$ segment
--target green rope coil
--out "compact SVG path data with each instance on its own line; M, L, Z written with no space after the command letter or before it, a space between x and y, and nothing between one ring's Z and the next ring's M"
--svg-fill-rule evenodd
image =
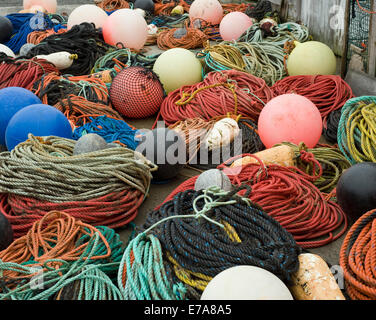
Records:
M274 29L276 34L275 36L269 36L265 37L259 23L254 24L237 40L240 42L256 43L261 42L265 42L272 43L279 46L283 48L285 43L288 41L293 41L305 42L310 39L309 29L305 26L297 23L290 22L280 24Z
M300 154L302 150L313 154L316 159L321 165L323 169L323 173L314 183L317 188L322 192L330 193L336 186L343 172L347 169L351 167L351 164L345 157L338 148L327 146L320 146L310 149L309 149L303 144L297 145L290 143L283 143L283 145L286 145L292 148L295 154L297 161L298 167L307 173L313 176L316 174L312 172L312 165L308 164L300 160Z

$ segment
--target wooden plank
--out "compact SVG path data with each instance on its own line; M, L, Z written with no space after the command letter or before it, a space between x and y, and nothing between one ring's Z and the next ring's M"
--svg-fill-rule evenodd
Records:
M376 75L376 14L372 14L370 25L369 40L369 75L373 76L374 78ZM376 5L375 0L372 5L372 11L376 11Z
M309 0L302 0L301 15L301 20L309 29L315 40L323 42L330 46L337 55L341 56L343 52L343 47L344 43L343 39L344 35L344 25L346 5L347 0L329 0L325 1Z

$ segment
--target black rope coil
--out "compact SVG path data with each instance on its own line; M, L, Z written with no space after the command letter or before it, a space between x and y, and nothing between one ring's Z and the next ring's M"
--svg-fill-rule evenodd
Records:
M277 276L283 281L289 281L291 277L299 268L298 256L301 252L301 248L297 245L292 236L275 220L269 216L258 206L252 203L248 205L236 192L246 189L246 198L251 190L249 186L242 186L224 196L212 195L213 201L224 202L235 199L236 203L223 205L212 209L205 215L220 223L227 223L234 228L242 242L232 241L228 233L217 225L202 218L176 218L167 220L152 229L152 233L159 238L163 249L170 253L172 257L183 268L190 271L212 277L233 266L244 265L256 266L268 270ZM204 191L187 190L176 195L174 199L162 205L160 209L149 214L143 228L148 228L164 218L179 215L194 214L193 203L198 196L203 195ZM201 210L204 206L204 200L199 199L196 206Z
M252 8L252 5L251 5L246 9L245 14L249 16L251 18L253 18L259 21L261 21L267 14L272 12L273 11L271 2L266 0L260 0L256 5L256 6Z
M325 138L328 142L333 144L338 142L337 138L338 128L341 116L341 113L342 109L338 109L330 113L327 119L327 128L323 128L323 134Z
M101 56L105 55L108 50L113 47L105 43L101 30L95 28L95 24L83 23L82 24L73 26L72 29L62 34L51 35L34 47L28 52L27 57L31 58L37 55L47 55L53 53L64 51L70 52L72 54L77 54L78 57L70 68L64 70L64 74L68 74L78 76L89 74L95 63Z

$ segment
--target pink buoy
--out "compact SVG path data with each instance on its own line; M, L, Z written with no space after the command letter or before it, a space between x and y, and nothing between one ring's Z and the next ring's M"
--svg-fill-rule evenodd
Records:
M99 7L95 5L88 4L86 5L82 5L73 10L68 19L67 25L68 31L74 26L86 22L95 24L96 28L102 28L105 22L108 18L107 14L104 10Z
M247 31L247 29L251 27L253 23L250 17L245 14L241 12L233 12L226 15L222 20L220 24L220 33L223 40L228 41L237 40L243 33Z
M294 94L284 94L273 99L263 108L258 121L258 129L261 140L266 147L270 148L277 144L284 142L290 142L298 145L303 141L309 149L316 146L320 139L323 127L321 115L317 107L310 100L303 96Z
M213 25L216 25L220 23L223 17L223 8L218 0L195 0L190 7L189 14L190 19L192 20L196 19L200 19L205 21Z
M23 6L25 10L31 9L32 7L39 6L43 8L49 13L56 13L57 7L57 0L23 0Z
M105 42L111 45L116 46L119 42L126 48L138 50L142 49L146 42L148 35L148 29L146 21L140 14L133 10L129 9L121 9L116 11L108 17L104 24L103 29L103 35Z

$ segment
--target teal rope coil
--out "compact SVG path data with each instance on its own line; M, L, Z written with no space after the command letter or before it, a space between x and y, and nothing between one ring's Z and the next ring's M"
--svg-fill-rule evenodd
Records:
M348 100L342 109L337 134L339 148L349 162L353 165L360 162L376 162L376 147L375 143L376 131L376 114L375 112L376 108L366 111L364 107L376 103L376 97L372 96L363 96Z
M104 270L113 270L119 267L119 262L114 262L102 264L93 263L92 257L95 256L100 248L99 243L100 237L97 231L90 241L85 251L77 260L72 263L58 259L51 259L46 261L43 266L47 271L43 272L42 287L32 287L29 281L21 281L14 289L6 290L6 280L3 276L3 271L15 271L24 275L35 276L35 267L25 266L21 264L0 261L0 275L1 279L0 292L0 300L38 300L59 299L62 291L72 289L71 285L78 281L77 288L74 292L73 300L118 300L122 299L121 293L110 277L106 274ZM62 265L56 270L48 265L53 262L57 262Z
M122 293L125 300L185 300L186 289L182 283L173 283L169 278L163 260L162 250L160 242L155 236L144 233L139 233L128 245L121 260L118 275L118 285ZM133 254L134 261L130 258Z

